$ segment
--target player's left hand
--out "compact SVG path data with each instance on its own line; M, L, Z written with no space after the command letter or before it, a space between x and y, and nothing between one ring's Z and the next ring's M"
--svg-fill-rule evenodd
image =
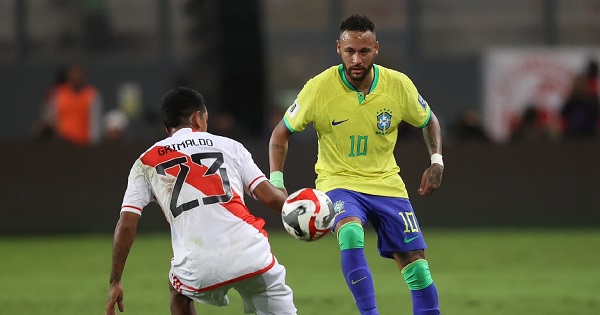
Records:
M122 287L120 283L118 283L114 285L110 287L110 288L106 309L106 315L115 315L116 313L115 307L115 303L117 304L120 311L121 312L125 311L124 310L123 297L123 291Z
M429 168L424 171L421 181L420 188L418 189L418 193L423 196L427 196L440 187L442 178L443 171L444 167L442 165L434 163Z

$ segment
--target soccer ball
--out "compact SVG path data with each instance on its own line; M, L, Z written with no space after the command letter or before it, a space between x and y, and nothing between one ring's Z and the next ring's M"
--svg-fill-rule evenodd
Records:
M326 194L319 190L311 188L303 188L289 195L284 204L282 210L282 219L283 225L289 234L297 239L305 241L315 241L319 239L329 232L333 226L335 213L332 202Z

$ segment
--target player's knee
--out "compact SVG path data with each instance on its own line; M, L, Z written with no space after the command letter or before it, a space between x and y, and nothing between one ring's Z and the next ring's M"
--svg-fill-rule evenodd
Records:
M425 289L433 283L428 263L425 259L419 259L414 261L403 268L401 272L410 290L412 291Z
M343 225L339 228L337 233L338 241L341 250L351 249L356 248L364 248L364 231L362 225L356 222L350 222Z

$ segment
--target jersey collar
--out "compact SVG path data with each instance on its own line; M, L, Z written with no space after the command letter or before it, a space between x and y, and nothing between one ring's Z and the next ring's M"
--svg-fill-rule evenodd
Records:
M343 83L347 87L351 90L357 92L359 101L359 104L362 104L366 97L364 92L358 91L357 91L355 87L350 84L345 75L344 71L343 64L338 65L338 71ZM373 63L373 67L374 75L372 83L369 89L368 94L370 94L376 87L378 83L379 79L379 69L377 65Z
M187 127L179 129L172 134L171 137L177 135L182 135L189 134L195 132L199 132L199 130L191 128L192 127Z

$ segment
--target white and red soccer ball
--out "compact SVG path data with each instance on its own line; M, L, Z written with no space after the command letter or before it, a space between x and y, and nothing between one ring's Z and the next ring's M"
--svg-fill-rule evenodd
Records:
M315 241L319 239L329 232L333 226L335 213L332 202L326 194L319 190L311 188L303 188L289 195L284 204L281 212L283 225L288 233L297 239L305 241Z

